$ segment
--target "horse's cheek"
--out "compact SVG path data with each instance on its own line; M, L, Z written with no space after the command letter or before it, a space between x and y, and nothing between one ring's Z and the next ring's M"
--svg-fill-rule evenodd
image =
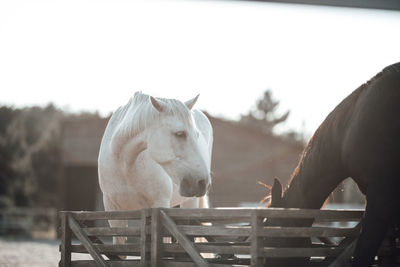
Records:
M159 163L162 163L170 161L175 157L173 150L170 144L170 140L166 140L165 137L164 137L160 135L156 134L154 135L153 135L149 143L148 144L148 149L152 159Z

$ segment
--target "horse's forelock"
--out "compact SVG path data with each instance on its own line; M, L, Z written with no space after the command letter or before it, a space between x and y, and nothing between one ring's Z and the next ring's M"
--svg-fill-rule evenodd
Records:
M123 117L121 121L120 129L123 135L135 136L143 132L147 128L161 121L164 115L176 116L178 120L183 122L185 124L192 124L192 118L189 110L180 100L161 98L156 98L164 104L165 111L160 112L154 108L149 99L151 96L137 92L124 107L121 107L121 112Z

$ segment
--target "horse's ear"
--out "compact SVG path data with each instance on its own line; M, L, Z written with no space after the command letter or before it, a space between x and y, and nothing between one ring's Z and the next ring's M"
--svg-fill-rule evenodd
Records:
M192 109L194 105L197 101L199 96L199 94L194 98L185 102L185 104L189 109L190 110Z
M159 112L163 112L165 110L164 105L164 104L161 100L157 100L157 99L151 96L150 97L150 101L155 109L157 109Z
M282 186L280 182L276 177L274 180L274 183L271 190L271 205L278 204L282 201Z

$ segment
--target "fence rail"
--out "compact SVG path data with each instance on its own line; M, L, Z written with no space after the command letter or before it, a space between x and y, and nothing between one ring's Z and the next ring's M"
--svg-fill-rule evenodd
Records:
M56 239L57 214L56 209L46 208L10 208L8 209L0 209L0 235L27 235L34 238L43 238Z
M363 215L363 210L312 210L290 209L253 209L235 208L213 209L180 209L157 208L138 211L82 212L60 211L62 236L60 267L99 266L206 266L261 266L271 258L310 258L310 266L342 266L344 261L348 261L360 230L360 221ZM272 237L275 241L280 238L306 238L313 241L307 245L295 248L281 247L268 242ZM102 220L129 220L129 226L125 228L115 228L103 226L96 226L93 222ZM89 253L94 260L88 261L72 260L73 253ZM127 237L127 244L113 244L109 237ZM277 219L291 221L285 226L273 226L270 222ZM295 220L301 220L305 226L301 227L292 225ZM79 240L80 244L71 244L73 235Z

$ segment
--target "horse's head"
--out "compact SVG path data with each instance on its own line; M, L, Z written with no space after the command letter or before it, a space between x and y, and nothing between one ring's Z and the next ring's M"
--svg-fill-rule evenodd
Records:
M285 206L285 202L282 195L282 186L280 182L276 177L274 180L274 183L271 189L270 200L269 207L280 208L284 208Z
M266 245L274 247L296 247L309 246L311 242L309 238L283 238L268 237L266 240ZM279 180L275 177L274 183L271 189L269 207L274 208L289 208L290 205L287 202L287 200L284 195L282 186ZM312 220L307 219L279 218L274 218L266 220L266 226L297 227L308 226L312 224ZM302 266L308 263L309 258L270 258L266 260L266 266Z
M156 99L150 96L150 101L152 106L159 115L159 120L149 129L147 140L147 146L150 157L161 166L171 178L173 182L179 189L180 195L186 197L197 197L204 196L207 192L211 184L210 169L208 146L196 125L191 111L197 100L198 96L184 103L177 100Z

